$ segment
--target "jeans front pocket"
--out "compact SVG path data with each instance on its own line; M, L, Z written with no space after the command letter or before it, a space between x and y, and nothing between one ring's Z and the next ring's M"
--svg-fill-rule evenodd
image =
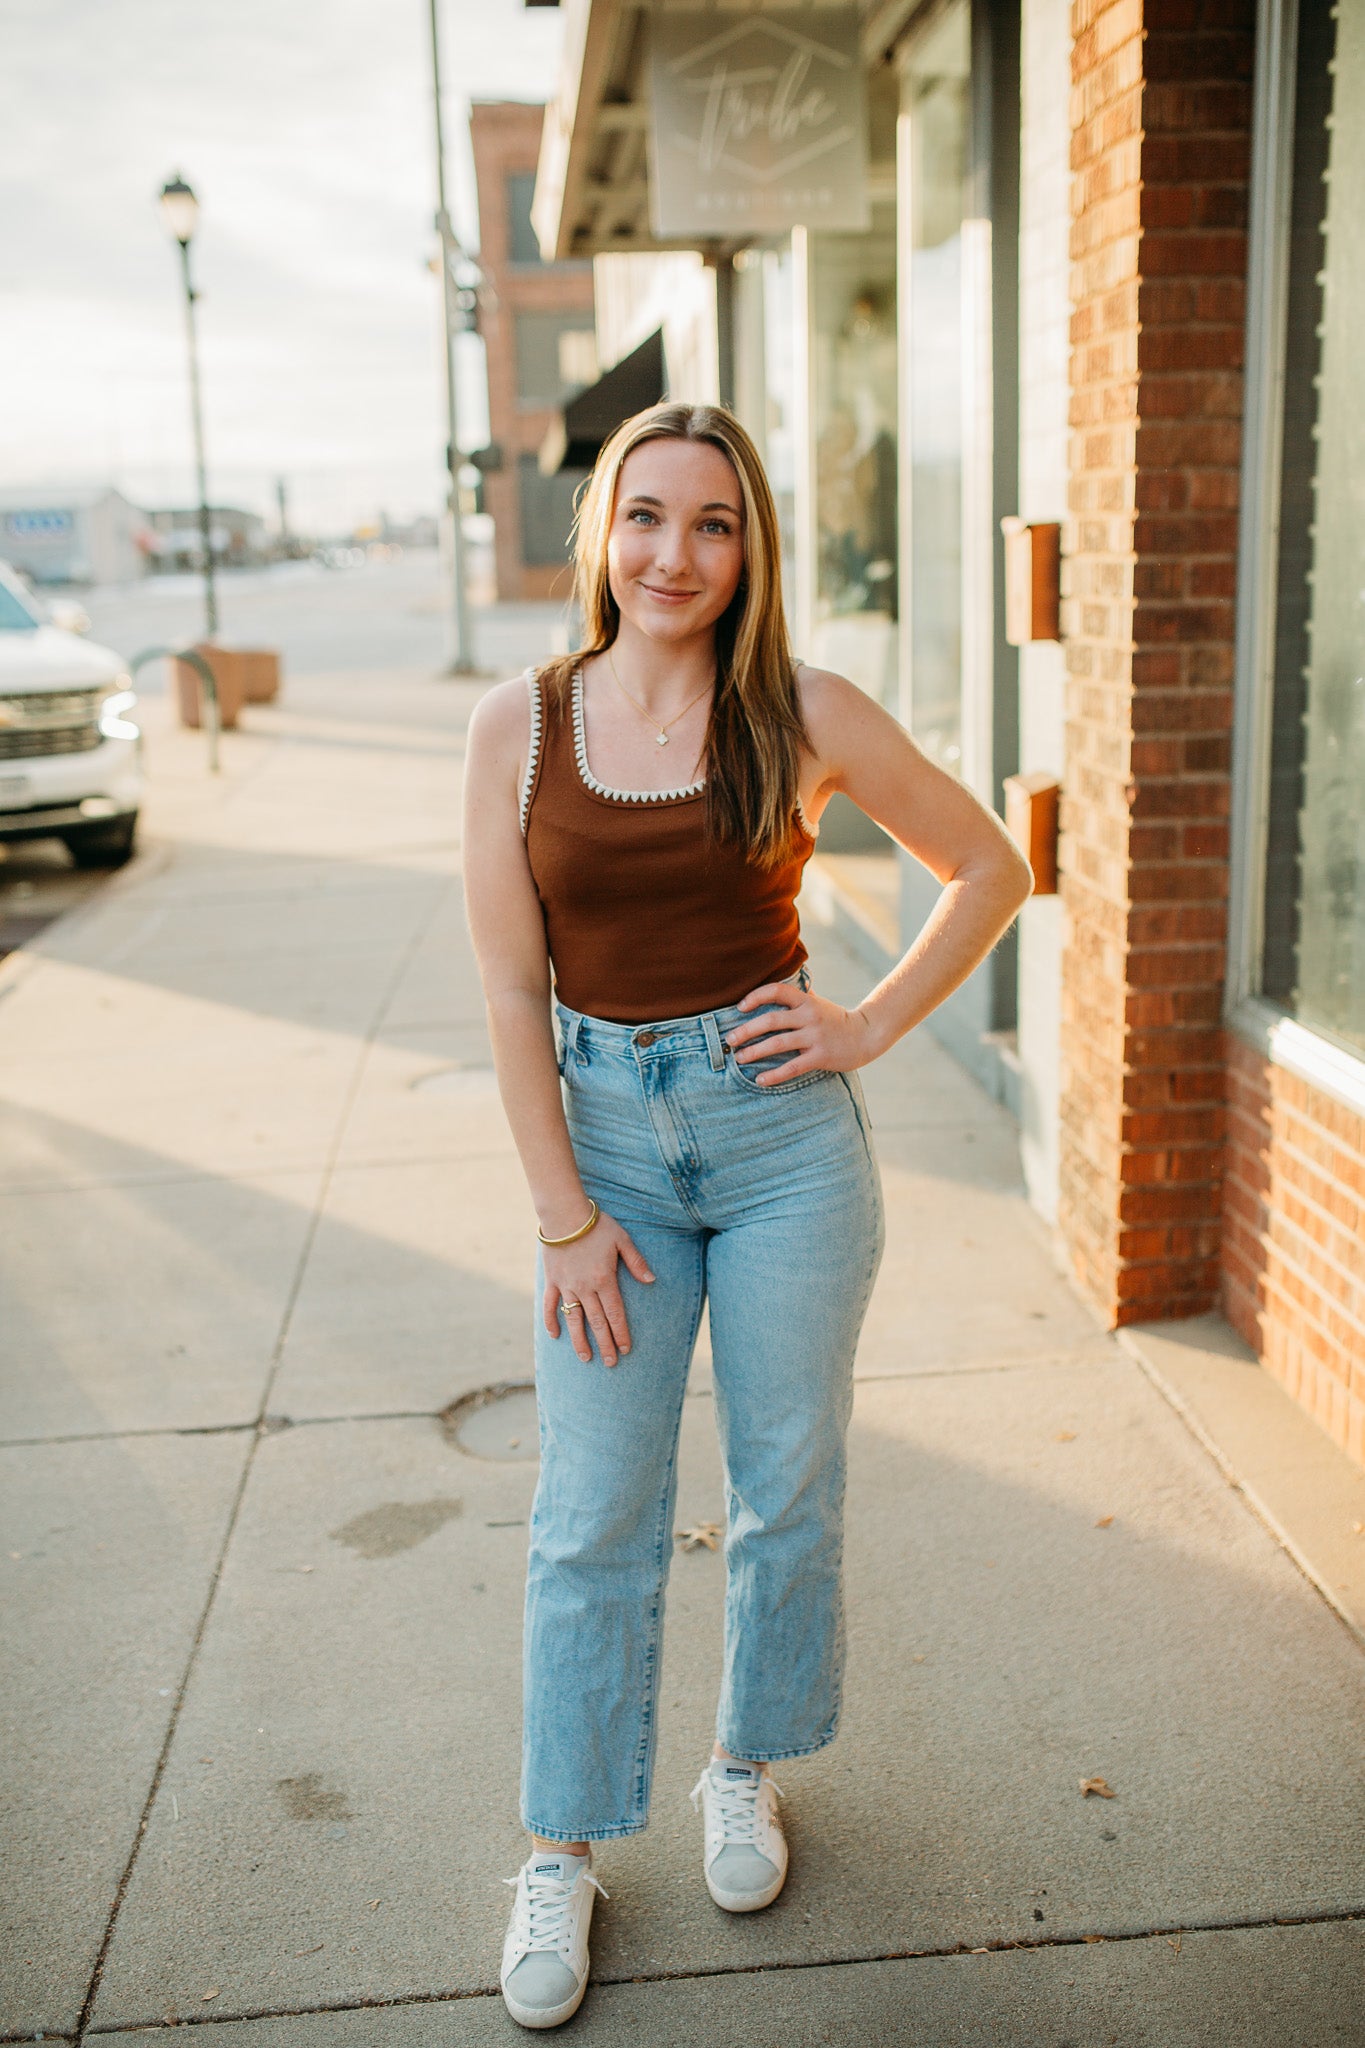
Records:
M800 1091L816 1083L831 1078L830 1070L818 1069L772 1086L759 1086L759 1076L771 1072L797 1056L789 1051L767 1056L742 1065L732 1053L727 1056L727 1067L746 1090L761 1097L783 1097Z

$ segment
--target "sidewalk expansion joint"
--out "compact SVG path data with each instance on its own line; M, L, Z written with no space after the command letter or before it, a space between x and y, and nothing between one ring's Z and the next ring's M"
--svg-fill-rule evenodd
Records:
M117 1924L133 1875L142 1843L169 1760L186 1694L215 1603L222 1573L234 1539L259 1443L271 1431L270 1398L281 1366L295 1310L326 1205L367 1060L407 970L454 886L450 882L434 895L425 913L417 922L376 1003L369 1026L359 1044L284 1307L256 1415L246 1427L252 1432L207 1590L132 1842L111 1904L73 2037L78 2047L86 2039Z
M145 1427L0 1439L0 1450L33 1448L82 1443L104 1443L147 1439L278 1433L282 1429L306 1428L412 1420L440 1421L443 1410L409 1409L295 1416L259 1412L241 1421L194 1425L149 1425ZM1077 1350L1010 1357L990 1364L933 1366L856 1374L855 1389L908 1382L966 1379L999 1372L1015 1372L1029 1367L1102 1370L1111 1362ZM712 1398L712 1388L688 1386L687 1398Z
M1198 1934L1252 1932L1276 1928L1365 1922L1364 1906L1320 1913L1189 1920L1139 1930L995 1940L981 1945L959 1943L787 1961L660 1970L616 1976L591 1976L591 1986L652 1985L736 1976L775 1975L814 1969L855 1968L873 1964L1134 1943ZM500 1988L495 1984L440 1992L415 1992L304 2005L254 2006L235 2011L158 2020L124 2020L88 2029L82 2039L180 2027L210 2028L280 2018L298 2018L352 2012L436 2006L498 1997ZM0 2035L0 2044L31 2039L32 2035ZM76 2039L71 2036L50 2035L48 2039Z

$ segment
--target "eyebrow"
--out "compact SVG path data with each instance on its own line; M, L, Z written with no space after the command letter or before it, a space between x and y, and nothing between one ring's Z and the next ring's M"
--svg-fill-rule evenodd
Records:
M641 504L665 509L662 500L652 495L637 492L631 494L625 503L632 504ZM724 511L737 518L741 516L737 508L726 501L709 501L701 507L701 511Z

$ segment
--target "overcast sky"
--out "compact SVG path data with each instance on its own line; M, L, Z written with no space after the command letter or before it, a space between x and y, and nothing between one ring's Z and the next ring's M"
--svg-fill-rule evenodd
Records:
M0 0L0 484L112 480L142 503L188 501L193 491L179 260L154 203L162 182L177 169L192 183L203 208L195 246L211 489L216 500L268 506L275 476L285 476L300 526L335 529L382 507L399 516L437 506L444 435L438 284L426 268L435 244L428 0ZM442 0L448 142L462 232L474 229L464 110L468 98L546 99L554 88L560 13L510 0Z

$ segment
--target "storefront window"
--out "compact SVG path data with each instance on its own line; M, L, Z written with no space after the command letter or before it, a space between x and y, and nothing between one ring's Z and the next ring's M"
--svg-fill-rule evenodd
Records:
M908 333L907 366L909 414L905 453L909 459L908 614L910 725L915 738L939 764L957 774L962 771L964 362L966 347L963 241L969 107L970 23L968 0L955 0L907 52L903 73L902 192L906 215Z
M1365 1051L1365 369L1359 343L1365 328L1365 130L1355 113L1365 100L1365 0L1342 0L1335 9L1300 9L1280 497L1279 542L1262 991L1300 1020Z
M815 536L814 595L810 660L847 676L888 707L897 709L897 452L895 210L892 201L874 206L870 232L810 237L811 366L814 408Z

